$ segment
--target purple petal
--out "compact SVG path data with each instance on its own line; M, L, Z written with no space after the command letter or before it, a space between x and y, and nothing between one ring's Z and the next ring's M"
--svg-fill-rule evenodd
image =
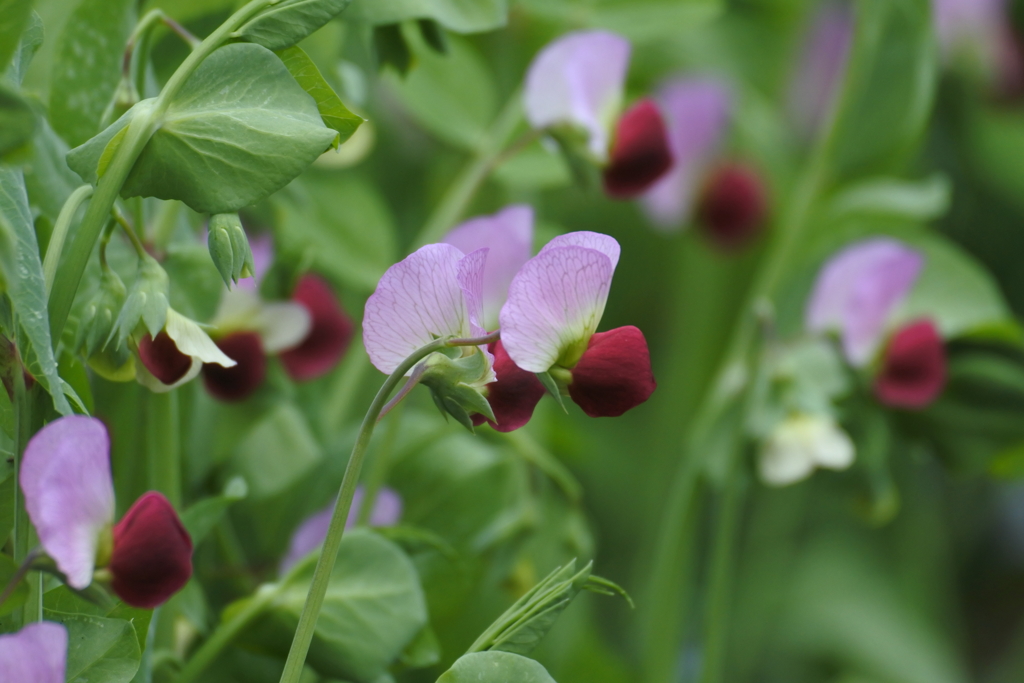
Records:
M606 159L611 125L620 107L630 52L630 44L625 38L607 31L594 30L570 33L547 45L533 60L526 77L524 99L527 119L534 128L541 129L564 123L579 125L589 133L589 147L598 159Z
M0 681L7 683L64 683L68 643L68 636L65 627L57 623L43 621L26 625L20 632L7 635L0 635Z
M803 46L790 89L789 98L789 108L798 131L805 137L809 138L815 135L830 110L842 84L853 38L855 24L851 5L845 2L833 1L821 5L814 16Z
M482 248L472 252L459 261L457 278L465 300L470 326L470 332L473 337L485 335L486 331L483 326L483 288L485 264L489 254L489 248Z
M114 497L109 454L110 445L106 428L100 420L90 417L71 415L55 420L34 435L26 447L20 473L20 483L25 496L26 508L44 549L55 562L71 587L82 590L91 583L98 541L102 531L113 522Z
M576 245L546 248L523 266L510 285L509 297L500 314L502 344L517 366L531 372L545 372L559 361L574 363L578 358L563 358L564 353L582 353L586 348L586 343L595 331L603 313L614 269L614 262L603 251Z
M880 343L890 316L906 297L923 267L924 259L920 253L891 238L873 238L849 246L830 259L819 273L806 312L806 326L812 331L839 330L845 354L852 365L859 366L866 364Z
M987 52L991 58L1007 21L1006 4L1005 0L932 0L933 19L940 46L944 55L948 57L958 50L967 49L983 53Z
M375 292L367 300L363 322L364 344L372 362L382 372L391 373L415 350L440 337L465 337L472 334L464 295L458 279L459 263L465 255L449 244L430 244L421 248L402 261L390 267L382 277Z
M641 198L641 205L654 224L663 228L677 227L688 219L701 178L720 147L731 118L732 100L730 90L724 81L710 77L690 77L673 80L661 88L657 98L668 128L669 141L674 161L672 168Z
M379 490L369 521L369 526L382 527L388 527L396 525L400 519L403 506L401 498L397 492L390 488L384 487ZM355 523L351 519L350 524Z
M534 215L532 207L525 205L512 205L495 214L471 219L454 228L442 241L456 247L466 255L484 247L490 249L484 271L483 282L483 306L485 325L488 329L496 329L498 312L506 300L509 284L514 276L531 255L532 248Z
M605 234L588 231L577 231L554 237L541 249L540 254L553 249L571 246L578 246L598 251L608 257L613 271L617 265L621 250L620 246L614 238Z

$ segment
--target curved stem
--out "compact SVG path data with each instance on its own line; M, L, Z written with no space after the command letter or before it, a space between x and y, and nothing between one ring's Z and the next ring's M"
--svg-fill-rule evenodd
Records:
M47 249L43 264L45 290L47 294L51 291L62 251L73 218L81 204L93 194L94 188L90 185L83 185L75 190L68 198L62 208L55 224Z
M143 244L132 226L120 210L115 205L111 210L112 218L123 230L131 242L139 258L144 259L148 255Z

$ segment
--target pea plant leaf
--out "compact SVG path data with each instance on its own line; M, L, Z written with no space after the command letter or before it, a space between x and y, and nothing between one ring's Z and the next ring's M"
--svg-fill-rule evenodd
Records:
M205 60L190 78L164 116L160 126L140 155L121 191L123 197L146 196L180 200L199 213L233 213L260 200L286 185L331 145L338 133L324 126L314 100L294 80L282 62L273 53L259 45L240 43L222 47ZM69 153L67 164L88 182L95 183L102 172L104 158L110 159L131 117L151 109L153 100L143 100L99 135Z
M294 45L317 30L344 10L352 0L285 0L262 11L237 30L233 35L274 50L278 50Z
M50 121L55 130L72 146L79 145L98 133L103 113L111 99L119 81L125 45L135 23L135 2L131 0L82 0L71 14L59 38L58 52L52 68L49 105Z
M7 285L20 328L28 343L28 348L23 349L22 357L28 362L30 371L51 394L56 409L63 414L71 414L71 409L64 395L53 350L47 311L46 291L36 235L32 221L22 171L0 165L0 222L5 223L13 234L15 250L12 267L4 276L9 279Z
M32 4L31 0L0 0L0 71L6 68L18 45L18 40L31 14Z
M121 619L114 619L83 614L68 614L47 609L43 611L47 620L63 624L68 632L68 645L66 679L67 683L91 683L95 681L106 683L128 683L132 680L140 665L141 655L138 638L131 622Z
M348 110L338 96L324 78L314 63L302 49L296 45L276 52L291 74L299 84L314 100L325 125L338 133L333 145L335 148L349 139L364 121L364 119Z
M376 25L394 24L413 19L432 19L451 31L459 33L474 33L488 31L504 26L507 20L508 4L506 0L356 0L346 15L346 19Z
M437 683L504 683L509 680L518 683L555 683L555 681L541 664L533 660L514 653L495 651L466 654L457 660L452 667L437 679Z
M27 101L5 83L0 80L0 157L15 149L21 147L30 137L35 129L36 123L35 115Z

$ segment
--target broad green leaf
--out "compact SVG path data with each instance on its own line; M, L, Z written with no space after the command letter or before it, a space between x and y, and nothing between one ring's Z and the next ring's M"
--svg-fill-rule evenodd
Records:
M63 392L53 351L47 312L47 302L40 255L28 203L22 171L0 166L0 219L11 228L15 239L15 251L13 269L5 276L9 278L8 289L19 325L29 343L29 348L22 351L31 371L50 393L55 407L62 415L72 412Z
M306 663L325 677L363 683L373 683L402 653L427 623L426 605L416 570L407 556L394 544L366 529L357 529L346 533L342 541L336 566L331 578ZM286 653L307 595L314 564L307 562L304 571L298 571L280 591L268 612L241 636L273 652Z
M397 251L394 222L383 199L372 185L349 175L330 175L318 173L308 173L290 187L277 206L278 228L274 235L282 251L309 255L313 268L358 291L372 292L384 271L395 261Z
M335 148L349 139L364 120L347 109L338 96L325 80L316 66L301 48L294 46L277 52L278 55L298 83L314 100L325 125L339 134L334 143Z
M0 157L24 145L30 138L36 126L36 118L29 103L6 84L0 81Z
M303 414L291 403L282 403L262 417L236 448L231 468L232 474L242 477L248 486L250 498L256 500L269 497L284 491L308 473L322 459L323 454Z
M11 84L17 86L21 84L33 57L43 41L43 29L42 22L38 14L32 12L21 33L20 40L16 39L13 45L17 47L11 52L10 63L0 69L0 73Z
M452 667L438 678L437 683L556 683L542 665L534 660L513 653L494 651L488 651L464 655L455 662Z
M232 213L262 199L287 184L330 146L337 134L323 125L316 103L294 80L284 65L272 52L258 45L241 43L223 46L206 59L186 83L164 117L160 127L140 154L122 189L123 197L154 196L163 199L179 199L199 213ZM99 162L109 144L134 116L152 109L152 100L144 100L96 137L68 153L68 165L88 182L97 182Z
M129 621L134 627L140 649L145 650L146 639L153 610L136 608L119 601L105 607L85 600L77 595L67 586L59 586L44 593L43 600L44 609L57 613L96 616Z
M224 516L230 506L236 502L245 498L249 490L244 479L236 478L229 481L222 494L203 499L193 504L182 513L181 519L192 540L193 546L198 546L205 537Z
M346 20L363 22L375 25L395 24L411 19L433 19L446 28L457 33L474 33L488 31L504 26L507 20L508 9L506 0L355 0L346 15Z
M722 3L717 0L702 0L686 2L658 0L639 2L632 0L627 2L594 4L587 24L595 28L601 28L614 31L637 43L676 38L682 30L707 22L721 14L723 8Z
M400 656L400 661L402 665L410 669L423 668L437 664L441 658L441 648L437 636L431 627L427 624L417 635Z
M68 646L66 676L66 683L129 683L138 669L141 659L139 641L134 628L129 621L81 614L69 614L57 611L44 610L44 615L47 620L63 624L68 632Z
M6 68L18 45L19 38L28 21L32 8L32 0L0 0L0 74Z
M1000 107L974 105L967 120L967 140L972 161L984 180L1019 209L1024 207L1024 121L1017 110L1006 110Z
M205 247L195 242L181 242L170 245L163 266L172 283L170 301L171 307L199 321L208 321L213 317L217 307L222 289L222 281Z
M937 50L928 0L867 0L857 4L857 27L848 67L845 89L841 96L832 142L833 165L838 176L847 178L885 172L904 163L919 143L929 116L936 88L938 69Z
M343 11L352 0L284 0L263 10L234 33L234 35L272 50L278 50L292 46L311 34Z
M32 136L29 163L25 169L25 180L30 206L54 222L69 195L82 184L80 178L67 166L66 159L68 146L55 132L44 117L40 117L38 126Z
M23 605L29 594L28 584L23 580L16 585L9 597L0 605L0 616L6 615ZM8 555L0 553L0 585L7 587L18 570L18 564ZM5 487L0 484L0 492L4 492ZM12 498L2 498L8 504Z
M99 132L101 118L119 82L125 46L136 20L133 0L81 0L71 13L58 40L59 48L52 68L49 107L50 121L56 131L72 146L80 145Z
M416 57L416 65L404 79L389 73L387 79L398 94L401 101L421 125L442 140L464 149L473 150L482 144L497 110L497 98L493 78L481 56L464 40L453 36L450 41L448 54L442 55L429 48L415 30L403 32Z
M847 186L829 200L828 209L832 217L840 217L849 214L887 215L919 221L929 221L942 217L950 206L952 187L948 179L939 173L929 178L919 181L909 181L893 178L876 178Z

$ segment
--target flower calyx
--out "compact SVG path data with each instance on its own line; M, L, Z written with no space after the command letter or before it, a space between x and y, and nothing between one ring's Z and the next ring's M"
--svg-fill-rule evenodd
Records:
M495 415L484 393L484 387L495 380L492 354L480 347L460 347L456 351L470 350L455 358L443 352L435 352L426 358L420 382L430 389L432 398L443 415L450 416L472 432L474 425L473 415L478 414L493 422Z
M232 282L237 283L240 278L253 277L256 269L250 245L238 214L217 214L210 217L209 226L208 247L212 259L226 286L230 287Z

